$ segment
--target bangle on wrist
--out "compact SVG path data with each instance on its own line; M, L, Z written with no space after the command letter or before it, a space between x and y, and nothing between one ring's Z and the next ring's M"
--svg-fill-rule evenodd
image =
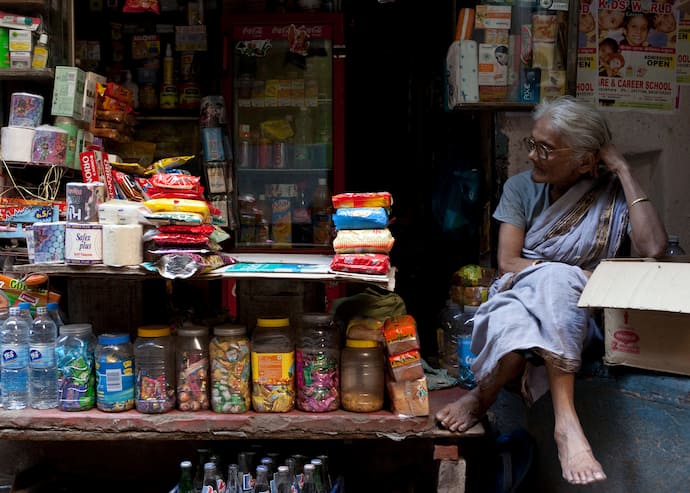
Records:
M536 259L538 260L534 260L531 264L533 266L535 266L539 264L544 262L544 260L542 259Z
M642 197L640 197L632 201L628 207L630 209L637 204L644 202L650 201L650 199L648 197L644 196Z

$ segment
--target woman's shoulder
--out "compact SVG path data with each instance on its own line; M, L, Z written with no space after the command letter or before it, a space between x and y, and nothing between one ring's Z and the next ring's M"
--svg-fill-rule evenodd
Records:
M539 184L533 181L531 175L531 170L527 170L520 172L513 175L506 180L506 187L525 189L535 189L539 188Z

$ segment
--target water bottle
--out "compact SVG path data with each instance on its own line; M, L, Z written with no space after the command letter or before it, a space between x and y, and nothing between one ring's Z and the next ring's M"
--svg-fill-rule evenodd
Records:
M55 302L51 302L46 305L48 313L55 323L59 331L61 326L65 325L64 321L60 313L59 307L59 303Z
M448 300L445 307L439 315L441 331L439 343L440 363L442 368L446 369L449 375L453 377L457 377L459 373L458 352L457 348L459 335L464 331L463 311L461 306L452 300Z
M21 302L17 305L19 306L21 315L24 319L29 327L30 327L33 322L33 318L31 314L31 307L30 303L26 302Z
M29 397L29 328L21 314L21 309L17 307L10 307L9 316L3 325L0 335L0 349L2 353L1 370L0 370L2 386L2 403L4 408L12 410L23 409L28 405Z
M471 366L476 357L470 350L472 338L474 317L477 307L465 305L465 310L461 318L462 322L457 335L457 349L458 371L458 384L463 387L469 389L475 388L476 384Z
M687 255L685 251L680 244L679 238L677 235L673 235L669 234L668 237L668 243L665 254L666 257L679 256Z
M58 396L56 348L57 329L45 306L39 306L37 310L36 316L29 330L30 364L29 376L30 386L30 404L33 409L49 409L58 407Z

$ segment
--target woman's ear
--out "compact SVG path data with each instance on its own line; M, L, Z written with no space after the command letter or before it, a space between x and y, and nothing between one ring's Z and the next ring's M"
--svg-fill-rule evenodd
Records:
M587 152L583 160L580 165L579 169L581 174L589 174L594 177L598 176L597 175L598 159L598 153L591 152Z

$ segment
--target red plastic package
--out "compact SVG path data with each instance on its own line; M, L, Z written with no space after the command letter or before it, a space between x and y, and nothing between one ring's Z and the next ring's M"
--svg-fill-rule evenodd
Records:
M347 193L337 194L332 196L332 204L335 209L342 208L354 208L377 207L383 207L387 209L391 207L393 202L391 194L388 192L366 192L364 193Z
M151 12L157 14L161 13L160 12L159 0L126 0L125 4L122 11L124 13L132 13Z
M329 267L334 271L355 273L366 274L383 275L387 274L390 268L390 263L389 256L383 254L364 253L360 254L335 254Z
M161 225L157 228L161 233L184 234L189 234L209 236L213 233L214 229L213 225Z

